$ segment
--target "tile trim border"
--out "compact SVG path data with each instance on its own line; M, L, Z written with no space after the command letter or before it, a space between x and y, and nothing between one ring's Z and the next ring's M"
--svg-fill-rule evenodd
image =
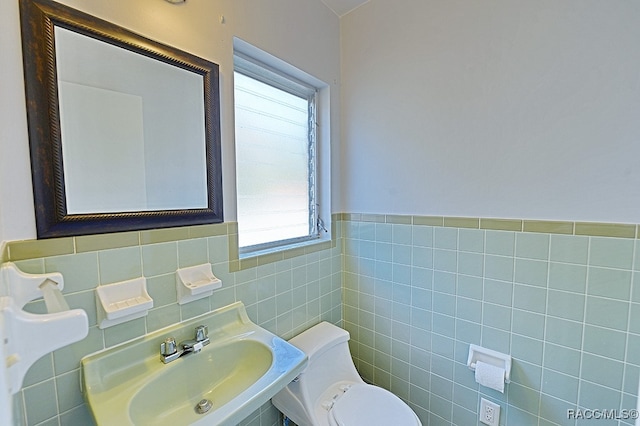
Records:
M247 258L240 259L238 255L238 229L237 222L226 222L219 224L192 226L151 230L57 238L37 240L20 240L3 242L0 248L0 263L36 259L46 257L75 254L105 250L148 245L159 243L220 236L226 236L229 240L229 265L230 273L307 254L336 247L336 224L341 214L332 214L332 240L324 239L303 247L297 247Z
M340 237L335 226L338 221L380 223L399 225L410 225L524 232L585 236L640 239L640 225L636 224L515 219L443 216L393 215L358 213L334 213L332 217L332 239L319 241L304 247L299 247L242 259L238 257L237 236L237 222L143 231L37 240L5 241L0 248L0 263L19 260L26 260L54 256L145 245L173 241L220 236L227 236L229 240L229 265L231 271L237 271L336 247L337 241Z
M492 218L460 217L436 216L401 215L366 214L358 213L340 213L338 219L347 222L353 222L357 221L396 224L407 224L440 227L451 227L471 229L494 230L556 234L582 236L606 237L640 239L640 224L593 222L582 222L518 219Z

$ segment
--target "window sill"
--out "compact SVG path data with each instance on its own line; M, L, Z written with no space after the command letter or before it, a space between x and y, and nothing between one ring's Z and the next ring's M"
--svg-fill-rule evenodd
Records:
M335 240L325 237L278 247L238 254L238 259L230 261L230 271L234 272L266 264L288 259L295 257L320 251L330 249L336 246Z

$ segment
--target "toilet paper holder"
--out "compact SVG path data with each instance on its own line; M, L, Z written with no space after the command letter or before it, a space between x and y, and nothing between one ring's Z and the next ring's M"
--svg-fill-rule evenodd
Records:
M512 358L510 355L482 347L470 343L467 365L471 371L475 371L477 361L479 361L504 369L505 373L505 383L510 383L510 377Z

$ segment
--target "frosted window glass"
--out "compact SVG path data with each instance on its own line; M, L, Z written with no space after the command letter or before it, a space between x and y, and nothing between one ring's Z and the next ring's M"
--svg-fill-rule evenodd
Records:
M235 118L238 228L239 247L243 247L309 236L310 232L310 207L309 108L307 99L292 94L236 72L235 77Z

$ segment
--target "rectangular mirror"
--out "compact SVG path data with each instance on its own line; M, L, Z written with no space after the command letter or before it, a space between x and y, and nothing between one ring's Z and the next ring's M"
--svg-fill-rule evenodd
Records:
M218 66L201 58L145 38L120 27L49 0L20 0L30 149L38 238L91 234L222 222L222 186L220 150Z

